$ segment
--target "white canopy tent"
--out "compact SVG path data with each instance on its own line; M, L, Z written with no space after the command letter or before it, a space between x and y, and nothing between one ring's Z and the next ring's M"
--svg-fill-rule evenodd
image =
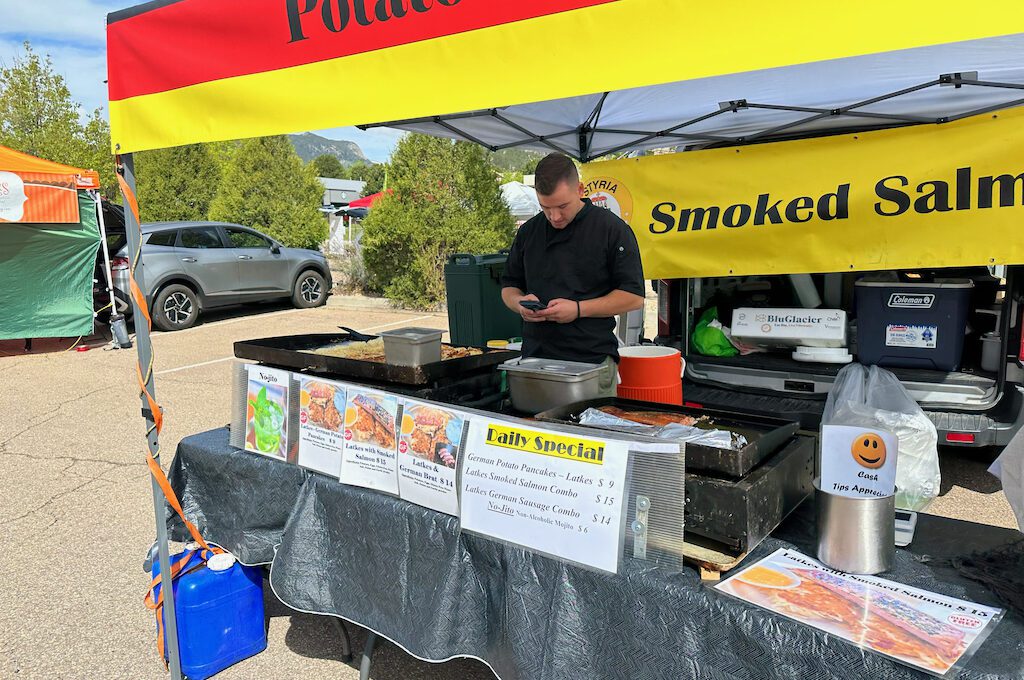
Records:
M948 122L987 111L1024 104L1024 33L703 78L505 107L364 125L360 128L387 127L471 141L495 150L514 147L542 151L559 150L584 162L621 151L676 146L732 145L837 130L873 129L898 125Z
M519 221L524 221L538 214L541 210L534 188L520 182L513 181L501 185L501 189L504 200L508 204L511 214Z

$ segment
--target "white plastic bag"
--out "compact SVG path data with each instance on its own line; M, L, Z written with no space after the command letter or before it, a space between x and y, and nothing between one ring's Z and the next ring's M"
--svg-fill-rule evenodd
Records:
M875 366L868 367L858 364L851 364L840 371L828 396L822 420L823 424L858 426L892 432L899 440L896 479L896 506L909 510L923 510L940 492L940 474L935 426L892 372Z

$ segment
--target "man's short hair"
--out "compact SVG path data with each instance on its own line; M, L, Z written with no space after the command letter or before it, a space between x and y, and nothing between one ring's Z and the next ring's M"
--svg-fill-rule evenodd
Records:
M547 196L553 194L561 182L566 182L572 189L579 183L579 175L575 165L569 157L561 153L553 152L545 157L538 163L535 173L535 189L539 194Z

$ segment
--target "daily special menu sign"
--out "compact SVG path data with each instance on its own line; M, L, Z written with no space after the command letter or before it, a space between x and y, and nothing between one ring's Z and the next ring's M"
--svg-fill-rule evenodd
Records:
M403 411L398 448L398 466L399 490L401 498L410 502L452 515L458 515L459 508L456 484L456 467L466 421L465 414L443 406L405 398L403 402Z
M622 546L623 501L628 451L627 443L522 426L518 424L475 416L471 421L465 449L461 482L461 525L463 529L607 572L617 572Z
M398 486L396 460L396 419L398 408L398 397L379 391L350 385L347 390L343 458L339 480L344 483L398 495Z
M344 423L346 407L346 387L338 382L303 376L300 385L299 440L298 465L336 477L340 476L344 438Z

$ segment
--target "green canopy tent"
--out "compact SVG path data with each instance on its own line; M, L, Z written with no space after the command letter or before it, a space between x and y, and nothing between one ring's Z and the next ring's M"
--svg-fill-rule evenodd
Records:
M101 236L96 201L89 192L100 187L96 173L53 163L0 146L0 339L83 336L93 333L93 278Z

